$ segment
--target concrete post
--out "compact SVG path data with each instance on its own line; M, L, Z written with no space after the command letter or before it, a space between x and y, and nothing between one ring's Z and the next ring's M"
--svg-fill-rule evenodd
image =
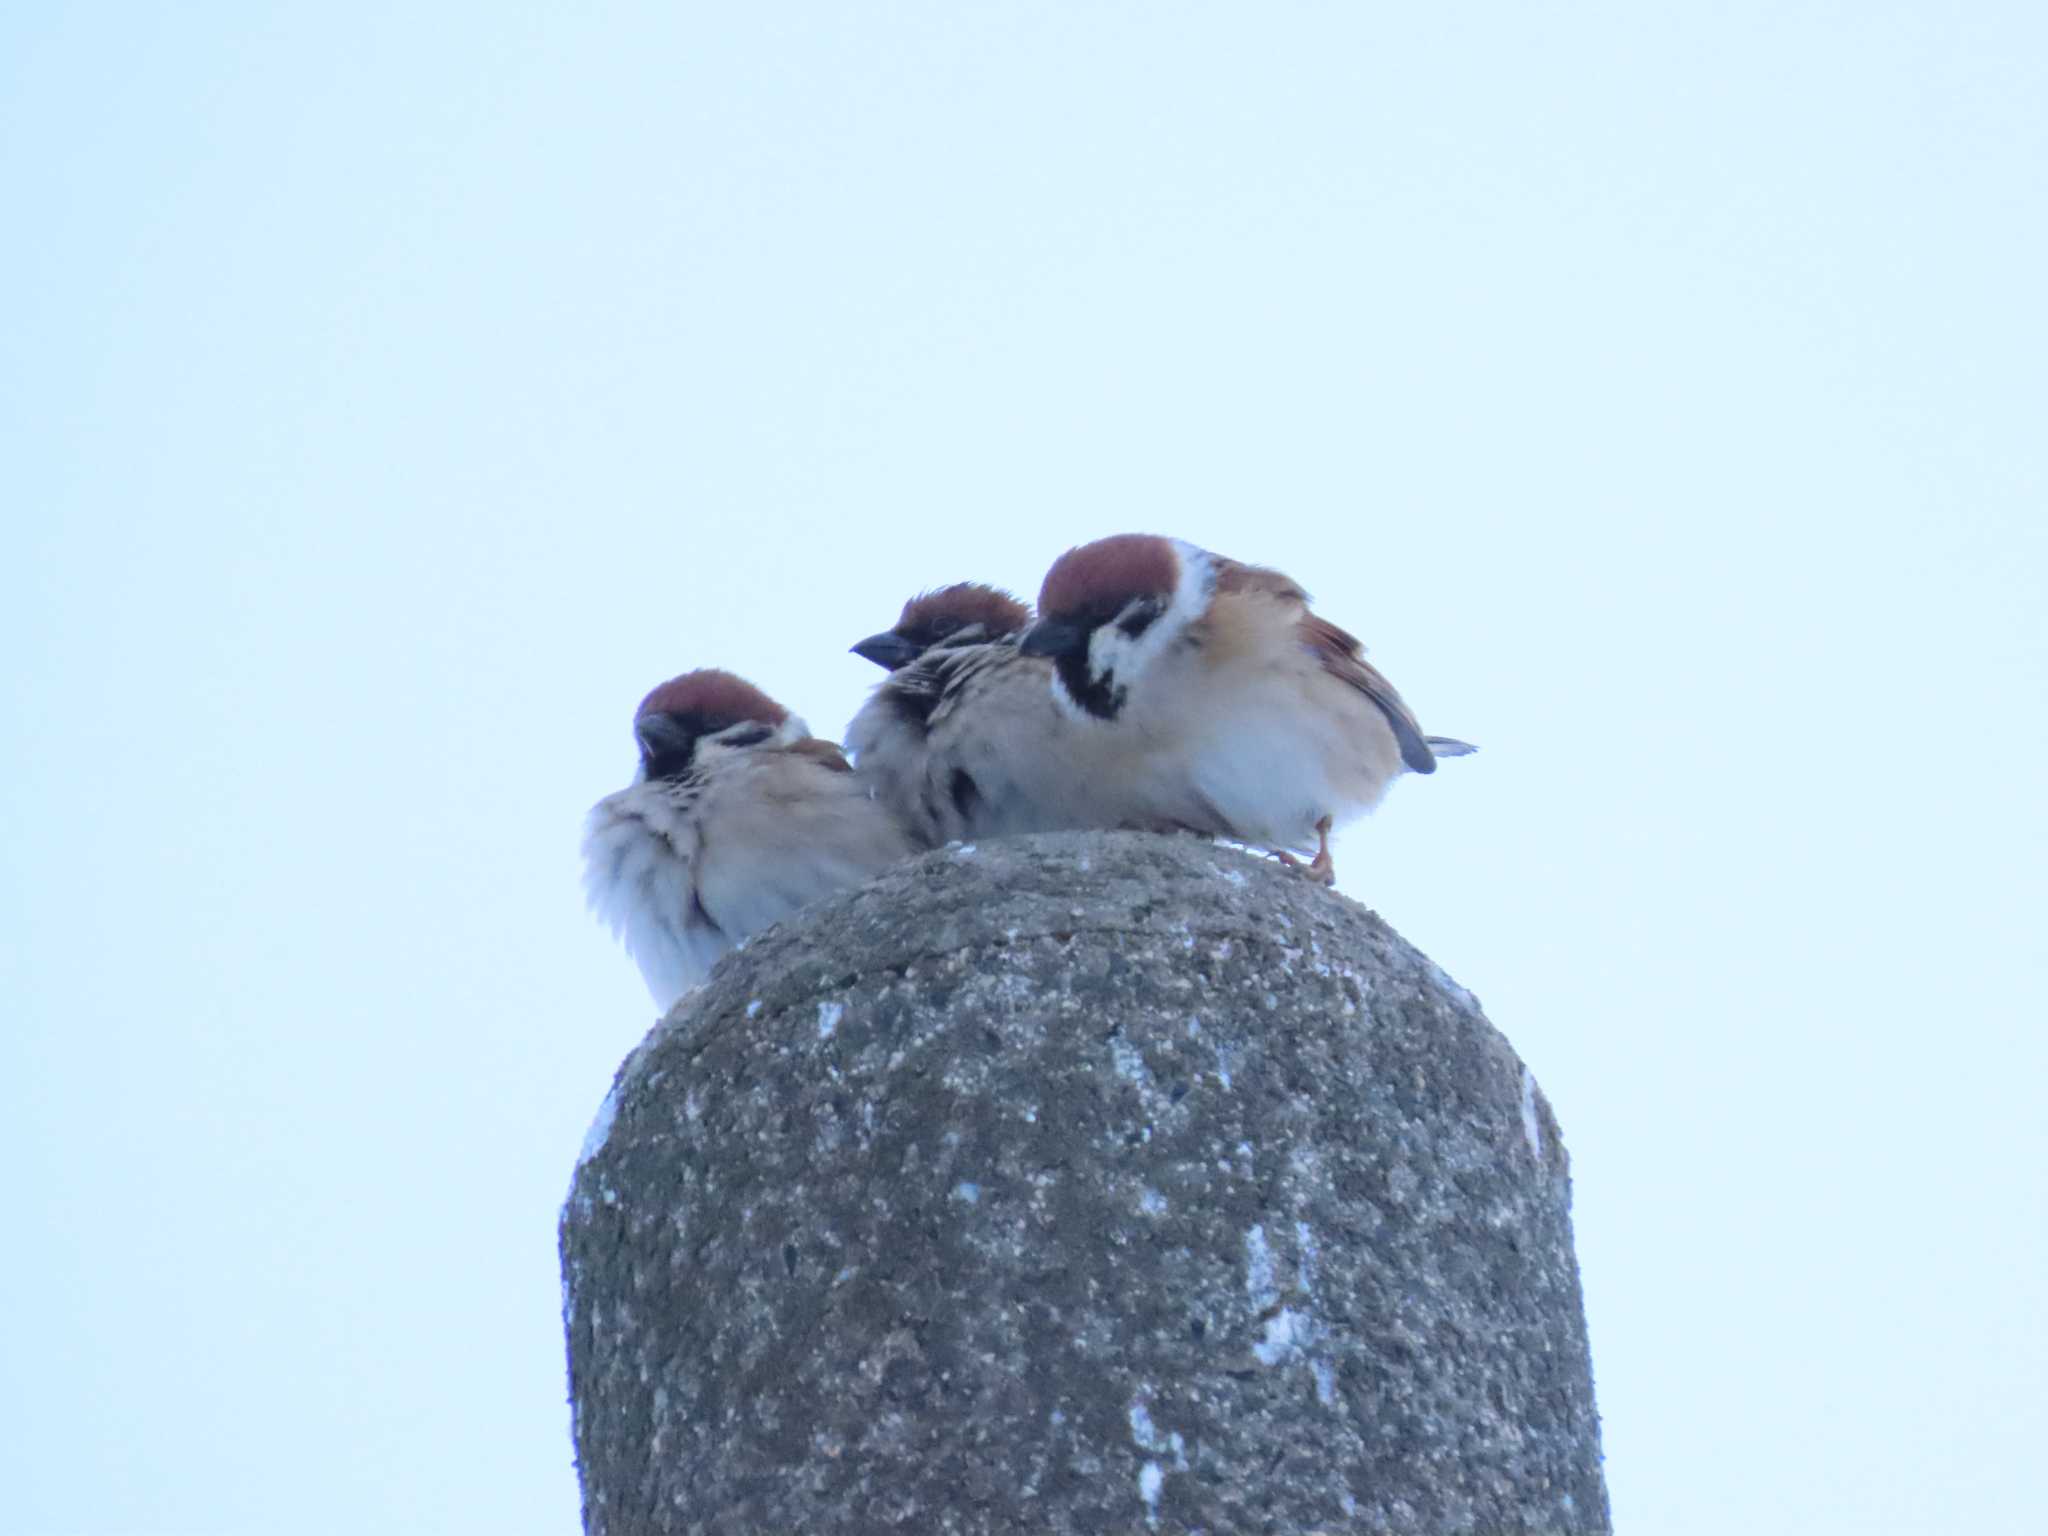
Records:
M1569 1224L1567 1162L1547 1102L1474 1000L1370 912L1267 861L1186 837L1071 833L939 850L760 937L676 1009L624 1065L576 1173L561 1232L577 1458L591 1536L729 1532L1606 1532L1609 1527L1585 1328Z

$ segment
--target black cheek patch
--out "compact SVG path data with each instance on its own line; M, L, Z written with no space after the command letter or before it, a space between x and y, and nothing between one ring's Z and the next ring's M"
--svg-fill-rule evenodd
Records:
M650 782L682 778L689 773L693 762L696 737L676 745L664 745L660 750L651 752L643 750L641 760L644 779Z
M1087 654L1083 652L1060 655L1056 663L1060 678L1069 695L1090 714L1105 720L1114 719L1120 710L1125 690L1115 686L1113 670L1099 680L1090 674Z

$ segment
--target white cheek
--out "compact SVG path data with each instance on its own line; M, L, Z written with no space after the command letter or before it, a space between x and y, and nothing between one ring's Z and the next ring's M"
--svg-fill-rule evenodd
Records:
M1138 689L1142 680L1158 665L1185 632L1186 626L1171 610L1156 619L1134 638L1113 624L1101 627L1090 637L1089 656L1091 675L1099 683L1114 673L1114 686L1120 692Z
M1114 685L1118 691L1131 689L1155 662L1171 640L1167 620L1161 617L1150 625L1135 639L1113 624L1098 628L1090 638L1089 655L1091 677L1100 682L1114 674Z
M1089 668L1091 677L1099 682L1113 672L1118 672L1122 680L1129 670L1130 645L1127 638L1113 626L1106 625L1096 629L1090 637L1089 650Z

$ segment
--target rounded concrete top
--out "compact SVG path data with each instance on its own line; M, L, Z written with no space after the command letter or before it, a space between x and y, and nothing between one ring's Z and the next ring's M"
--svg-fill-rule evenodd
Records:
M577 1443L588 1531L1606 1531L1607 1512L1561 1145L1544 1097L1472 998L1368 911L1272 863L1191 838L1092 833L995 840L937 851L808 911L728 958L627 1060L577 1172L561 1231Z

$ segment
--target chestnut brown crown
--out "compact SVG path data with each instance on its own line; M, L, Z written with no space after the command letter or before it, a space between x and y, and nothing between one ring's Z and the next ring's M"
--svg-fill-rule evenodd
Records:
M1147 596L1170 599L1180 578L1179 558L1170 540L1151 534L1124 534L1109 537L1068 550L1050 567L1041 586L1038 607L1043 618L1064 620L1111 614L1132 598Z
M892 629L865 638L850 647L852 652L893 672L908 666L934 648L997 641L1022 631L1032 620L1029 608L1009 593L983 583L963 582L921 593L908 600Z
M1027 626L1032 615L1029 607L1010 593L982 583L960 582L916 595L906 603L893 630L898 634L913 639L935 639L976 624L991 638L1015 632Z
M641 702L635 714L636 721L658 714L665 714L736 723L747 719L778 727L788 719L790 713L763 692L735 674L719 669L699 669L670 679L652 690Z

